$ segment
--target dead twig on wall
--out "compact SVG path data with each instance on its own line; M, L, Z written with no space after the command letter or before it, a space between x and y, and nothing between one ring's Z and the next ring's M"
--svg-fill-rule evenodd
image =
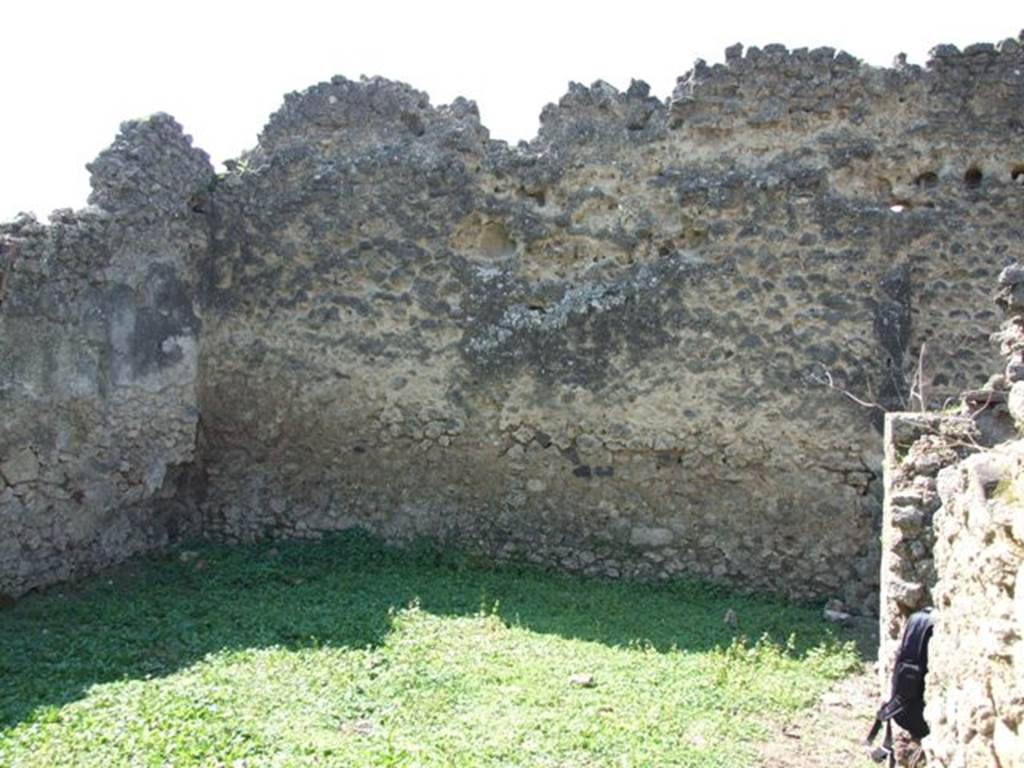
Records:
M926 344L922 343L920 348L917 365L914 376L912 380L909 396L909 401L912 406L916 399L918 406L916 410L923 412L927 411L928 394L924 374L924 368L926 349Z
M810 377L814 382L827 387L841 394L853 402L862 407L873 409L878 409L884 412L886 409L878 403L862 399L845 389L836 384L830 371L825 367L821 374L811 374Z
M928 410L929 389L925 379L926 344L922 343L919 353L916 367L907 398L903 397L902 393L896 392L901 410L915 410L922 413ZM836 391L859 406L887 412L891 409L879 403L876 399L870 380L866 384L868 394L865 399L836 384L831 372L825 365L821 364L823 371L819 374L810 374L809 378L812 382Z

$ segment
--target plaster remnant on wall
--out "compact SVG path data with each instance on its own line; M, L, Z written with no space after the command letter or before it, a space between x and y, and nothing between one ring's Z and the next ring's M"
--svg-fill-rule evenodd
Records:
M168 115L124 123L114 144L93 162L91 206L79 212L55 211L46 226L26 214L0 227L0 251L18 256L6 278L7 294L0 310L0 522L5 538L0 550L0 593L15 595L122 561L129 554L162 547L194 526L187 469L196 459L198 341L201 327L197 280L208 243L205 220L191 210L187 201L207 190L213 174L208 161Z

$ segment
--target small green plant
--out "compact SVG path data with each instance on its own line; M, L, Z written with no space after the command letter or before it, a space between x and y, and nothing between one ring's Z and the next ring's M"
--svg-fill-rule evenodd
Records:
M991 498L1011 506L1017 506L1022 503L1016 488L1013 477L1002 477L995 486L991 494Z

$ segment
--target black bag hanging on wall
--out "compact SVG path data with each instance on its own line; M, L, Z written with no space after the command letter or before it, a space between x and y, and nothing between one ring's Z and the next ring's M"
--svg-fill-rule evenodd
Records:
M928 735L929 728L924 718L924 699L925 679L928 669L928 644L933 632L933 620L930 608L911 615L905 626L893 670L890 699L881 706L876 715L876 719L866 741L869 745L875 739L884 723L886 731L882 745L870 754L877 764L888 758L890 768L895 765L891 724L893 720L918 741Z

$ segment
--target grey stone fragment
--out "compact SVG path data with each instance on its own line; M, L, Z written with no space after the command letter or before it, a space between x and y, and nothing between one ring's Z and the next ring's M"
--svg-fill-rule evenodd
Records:
M569 677L569 683L575 687L590 688L597 686L594 676L589 673L575 673Z
M734 63L742 60L744 47L742 43L735 43L725 49L725 58L728 63Z
M1024 283L1024 265L1015 263L1007 266L1001 271L998 277L998 284L1002 286L1009 286Z
M831 610L827 608L823 610L823 619L829 623L845 624L851 620L851 615L848 613L843 611Z
M40 466L37 456L31 448L26 447L17 450L0 464L0 474L8 484L14 486L36 480L39 474Z
M913 610L922 607L921 602L925 592L924 586L918 583L904 581L897 579L890 581L890 593L893 599L900 605L907 609Z
M901 529L906 533L913 533L921 530L924 519L924 512L919 508L911 506L902 506L891 508L891 520L893 525Z

